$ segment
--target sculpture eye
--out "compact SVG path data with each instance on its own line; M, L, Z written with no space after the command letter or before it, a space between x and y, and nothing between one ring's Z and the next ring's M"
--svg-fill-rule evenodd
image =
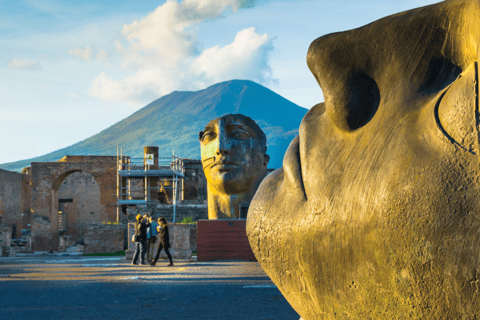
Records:
M234 131L231 133L232 138L239 140L246 140L250 138L250 136L247 132L238 130Z
M217 137L216 133L212 131L205 131L202 137L202 142L207 143L208 143L213 140Z

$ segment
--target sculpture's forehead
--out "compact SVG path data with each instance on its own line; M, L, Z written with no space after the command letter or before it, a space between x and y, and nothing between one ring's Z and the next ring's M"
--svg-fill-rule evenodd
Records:
M255 133L254 128L252 128L244 121L239 117L237 117L232 115L228 115L210 121L205 127L205 129L208 129L218 131L218 129L222 128L231 127L241 127L245 129L246 129L254 135L255 135Z

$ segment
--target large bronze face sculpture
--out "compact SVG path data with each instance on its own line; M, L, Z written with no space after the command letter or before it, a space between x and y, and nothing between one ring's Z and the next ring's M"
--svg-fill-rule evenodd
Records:
M480 138L479 80L480 0L452 0L391 16L354 30L328 35L315 40L308 50L307 63L324 93L325 102L312 108L302 121L298 137L293 140L285 155L283 168L271 173L261 184L251 204L247 220L247 231L252 248L259 262L297 312L305 319L475 319L480 317Z
M257 124L250 118L240 114L229 114L211 121L207 124L205 128L199 135L203 168L208 184L208 211L209 219L225 219L240 218L240 206L248 207L252 198L260 183L266 174L269 157L266 153L266 136Z

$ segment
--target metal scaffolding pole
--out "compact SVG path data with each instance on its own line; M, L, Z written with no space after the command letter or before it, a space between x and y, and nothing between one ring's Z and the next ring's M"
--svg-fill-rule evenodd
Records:
M116 210L117 216L116 222L119 223L120 223L120 219L121 215L120 216L121 209L122 208L118 206L118 201L120 198L120 188L121 190L120 181L121 181L119 173L119 148L117 144L117 160L116 164L117 170L117 206Z
M176 207L179 199L179 180L178 176L184 177L184 171L178 156L173 152L172 158L168 157L160 158L155 157L153 167L146 162L145 153L143 158L137 158L123 157L123 151L120 147L120 156L117 151L117 212L117 221L122 221L122 210L125 206L150 205L157 202L156 196L149 193L163 190L169 204L173 204L173 222L176 222ZM165 181L165 185L159 186L157 179L161 179ZM173 201L168 199L170 190L172 191ZM157 185L152 185L152 179L157 181ZM156 161L161 161L159 166ZM142 179L144 182L142 186Z
M145 163L145 183L144 187L145 193L145 201L148 207L149 202L149 198L148 179L148 167Z
M177 176L174 172L175 176L175 189L174 187L175 194L174 198L173 215L173 223L175 223L176 213L176 203L177 201L178 189Z

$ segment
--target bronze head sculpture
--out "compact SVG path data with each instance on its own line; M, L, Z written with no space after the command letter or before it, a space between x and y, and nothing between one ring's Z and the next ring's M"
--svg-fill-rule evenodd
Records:
M308 51L307 63L324 93L325 102L314 106L302 120L298 137L293 140L285 155L283 167L270 174L261 184L251 204L247 220L247 231L252 248L259 262L292 306L305 319L472 319L480 317L480 119L479 94L480 0L450 0L433 5L389 16L357 29L323 36L312 43Z
M269 157L266 153L266 136L253 119L240 114L228 114L209 122L203 131L198 134L201 146L201 155L203 168L208 184L208 213L209 219L231 219L240 218L240 206L248 206L260 183L266 175Z

